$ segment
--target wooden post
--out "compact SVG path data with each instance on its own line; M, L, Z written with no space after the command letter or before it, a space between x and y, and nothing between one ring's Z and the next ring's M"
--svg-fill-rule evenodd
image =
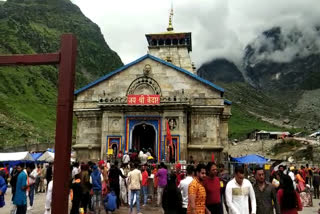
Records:
M61 39L60 62L59 71L57 112L56 125L55 154L53 180L52 210L52 214L68 214L68 209L69 182L70 180L70 160L72 140L72 128L74 83L75 77L75 68L77 45L75 37L71 34L64 34Z
M76 37L71 34L64 34L61 38L61 49L59 53L38 54L26 55L6 55L0 56L0 66L21 65L44 65L59 64L58 98L57 106L56 127L55 152L53 186L52 211L53 214L68 214L68 200L70 172L70 158L72 139L72 127L73 105L73 99L75 76L75 68L77 49Z

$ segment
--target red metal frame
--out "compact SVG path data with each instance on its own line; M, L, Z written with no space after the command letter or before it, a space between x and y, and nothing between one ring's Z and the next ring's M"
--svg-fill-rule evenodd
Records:
M73 106L73 99L75 75L75 68L77 49L77 42L75 36L71 34L65 34L61 36L60 52L56 53L43 54L25 55L12 55L0 56L0 66L17 65L42 65L59 64L59 70L58 93L56 125L55 149L54 172L53 183L52 214L68 214L68 201L70 172L70 158L72 139L72 128Z

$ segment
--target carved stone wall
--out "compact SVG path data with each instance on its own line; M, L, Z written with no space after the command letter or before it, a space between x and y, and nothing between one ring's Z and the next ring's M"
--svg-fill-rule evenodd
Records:
M77 144L100 144L101 124L101 112L93 112L87 111L85 112L77 113L77 131L76 138Z
M126 116L156 116L161 118L161 143L164 143L166 132L166 119L169 119L172 127L170 135L179 136L180 146L180 160L186 160L191 155L197 160L211 160L211 155L213 151L219 160L221 152L227 144L228 124L227 122L231 114L230 107L225 105L221 92L183 73L163 64L147 58L100 83L78 94L74 102L74 111L78 121L77 125L76 144L74 148L77 152L77 156L79 160L86 160L90 159L95 160L106 157L106 152L107 136L120 136L124 142L126 127L125 120ZM160 104L152 106L127 106L127 94L160 94ZM179 61L186 65L189 63L183 59L187 55L181 50L176 50L181 52Z
M96 160L100 159L101 136L101 122L102 124L101 112L97 111L82 111L82 112L76 112L77 120L76 145L72 147L77 151L77 159L86 160Z
M192 113L191 116L191 130L190 134L191 136L191 140L190 144L193 145L209 145L214 146L221 147L220 136L220 125L219 116L217 115L213 115L202 113Z
M116 111L104 110L103 112L103 116L101 134L101 158L106 158L107 148L107 137L110 136L118 136L122 137L123 140L124 136L124 122L123 117L124 119L124 114L121 112Z
M88 89L77 95L75 102L75 107L80 108L83 106L90 108L94 107L94 103L98 102L101 99L119 97L126 97L129 86L140 78L144 78L143 70L146 64L151 65L152 70L148 77L156 81L161 89L161 96L165 97L184 96L191 98L212 98L219 99L223 106L223 100L221 97L221 92L215 90L194 79L189 76L178 71L172 68L147 58L134 66L130 67L118 74L111 77L106 81L100 83L91 88Z
M189 131L188 152L188 157L193 156L193 159L197 161L210 161L212 153L216 154L215 155L215 160L219 162L222 160L223 156L221 153L223 150L225 145L223 143L222 139L227 141L227 126L221 126L223 108L211 108L202 106L202 108L196 107L192 108L192 110L189 116Z
M191 72L195 72L193 70L191 59L187 48L185 47L162 47L158 48L150 48L149 51L150 54L169 62L175 65Z
M188 134L187 129L187 114L185 110L180 106L175 108L177 109L173 110L168 110L164 111L163 116L162 131L163 129L163 139L165 138L166 132L166 120L168 120L169 122L169 128L170 126L170 121L176 121L175 122L174 128L170 130L172 136L177 136L179 137L180 149L179 147L180 153L180 159L182 160L186 160L187 156L187 138Z

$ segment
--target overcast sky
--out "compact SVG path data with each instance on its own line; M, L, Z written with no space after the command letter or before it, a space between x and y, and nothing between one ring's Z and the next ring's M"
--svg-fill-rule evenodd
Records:
M193 47L192 58L198 68L203 63L214 58L223 57L238 63L243 55L243 50L248 43L254 39L263 31L275 26L297 26L303 28L314 26L315 23L320 20L320 0L173 0L174 15L173 20L174 31L179 32L192 32L192 42ZM165 31L168 24L168 18L171 5L171 0L71 0L77 4L86 16L99 25L107 43L112 49L118 53L124 63L126 64L146 54L147 52L147 43L145 37L145 33L156 33Z

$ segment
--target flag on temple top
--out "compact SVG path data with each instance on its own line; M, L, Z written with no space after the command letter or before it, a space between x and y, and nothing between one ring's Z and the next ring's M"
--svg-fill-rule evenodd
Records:
M167 136L166 136L169 148L171 149L171 153L173 156L173 147L172 138L169 126L168 120L166 120Z
M214 162L214 153L212 153L211 160L211 162Z

